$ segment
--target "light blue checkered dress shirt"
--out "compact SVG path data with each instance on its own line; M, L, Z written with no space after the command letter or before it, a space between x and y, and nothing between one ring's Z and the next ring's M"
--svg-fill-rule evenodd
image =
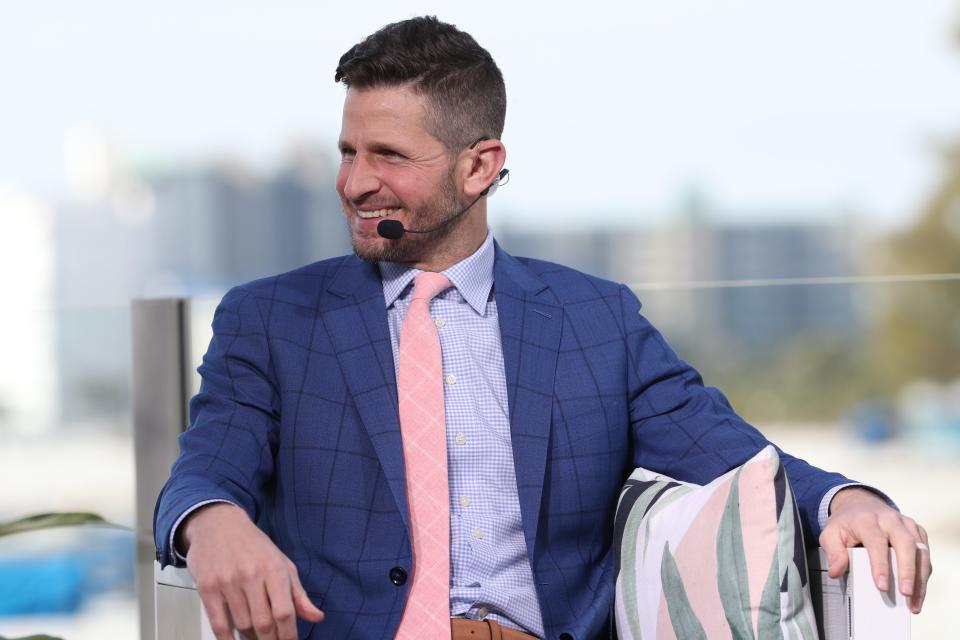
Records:
M447 439L451 526L451 615L480 619L486 618L543 637L544 630L523 532L511 442L507 390L497 308L492 294L494 255L493 239L490 233L477 252L443 272L454 284L431 301L430 307L441 341ZM380 263L395 366L399 361L399 338L413 280L420 271L395 263Z

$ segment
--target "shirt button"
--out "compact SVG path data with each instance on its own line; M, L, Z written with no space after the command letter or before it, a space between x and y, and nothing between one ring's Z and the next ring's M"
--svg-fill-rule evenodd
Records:
M478 527L473 530L473 536L477 539L481 539L483 538L484 534L483 530Z
M460 505L463 507L469 507L471 503L470 498L467 496L461 496L459 500Z
M448 374L445 378L445 380L446 384L451 385L455 385L457 380L455 375L453 374Z
M462 446L466 444L466 436L463 434L458 434L455 438L455 443L460 446Z
M481 607L477 610L476 615L478 619L482 619L486 617L487 616L489 612L488 608L484 607Z
M439 317L434 319L435 326L438 328L442 328L445 324L445 320Z

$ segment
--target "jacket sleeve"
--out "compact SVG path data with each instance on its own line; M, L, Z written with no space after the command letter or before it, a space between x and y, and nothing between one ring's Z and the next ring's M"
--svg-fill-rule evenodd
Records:
M154 535L160 561L165 565L171 561L170 537L171 529L183 513L199 503L214 500L225 500L241 506L255 522L260 512L265 488L273 476L274 456L278 441L279 397L264 323L257 300L251 292L239 287L228 292L219 305L213 318L213 337L199 369L202 379L200 390L190 403L190 426L179 438L180 453L172 468L170 477L160 493L154 515Z
M769 443L760 432L737 415L727 399L718 389L705 386L699 373L675 354L658 331L641 315L639 299L625 286L621 286L621 301L628 351L628 409L630 415L633 463L684 481L705 484L749 459ZM795 495L803 521L807 544L815 545L820 533L818 513L821 500L832 487L852 482L842 475L821 470L777 448Z

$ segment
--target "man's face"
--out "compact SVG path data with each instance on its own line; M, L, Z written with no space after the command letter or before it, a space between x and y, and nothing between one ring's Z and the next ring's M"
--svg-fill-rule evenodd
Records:
M396 219L409 229L428 229L444 222L462 209L460 197L453 175L453 164L443 145L424 128L425 109L421 98L406 88L349 89L345 99L340 140L341 164L336 183L351 234L354 250L359 257L369 261L385 260L410 263L422 262L447 238L456 232L463 218L459 218L434 233L420 235L407 233L397 240L383 238L377 234L377 226L382 219Z

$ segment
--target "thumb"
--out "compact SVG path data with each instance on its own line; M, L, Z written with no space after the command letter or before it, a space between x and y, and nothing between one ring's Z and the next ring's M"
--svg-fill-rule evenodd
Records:
M829 528L824 530L820 537L819 542L827 557L829 565L828 571L828 575L832 578L836 579L843 575L848 569L848 555L846 547L838 529L831 529Z
M313 604L299 580L298 576L295 573L292 577L291 584L294 605L298 616L303 619L313 622L321 622L325 616L323 612Z

